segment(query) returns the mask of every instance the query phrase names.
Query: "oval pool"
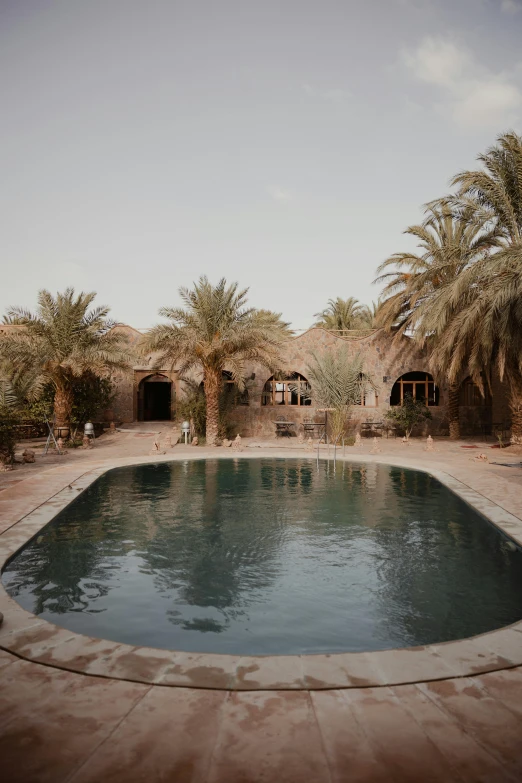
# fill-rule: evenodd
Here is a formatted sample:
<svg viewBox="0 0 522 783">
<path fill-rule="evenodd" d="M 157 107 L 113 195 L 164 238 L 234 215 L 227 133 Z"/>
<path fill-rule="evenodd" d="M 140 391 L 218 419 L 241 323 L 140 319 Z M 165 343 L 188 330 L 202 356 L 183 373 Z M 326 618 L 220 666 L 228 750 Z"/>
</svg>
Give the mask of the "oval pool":
<svg viewBox="0 0 522 783">
<path fill-rule="evenodd" d="M 69 505 L 7 564 L 2 576 L 5 589 L 26 609 L 74 632 L 137 645 L 189 651 L 257 655 L 365 651 L 449 641 L 496 629 L 522 618 L 522 551 L 512 548 L 505 537 L 441 483 L 424 472 L 377 464 L 331 463 L 302 459 L 246 459 L 236 458 L 151 464 L 114 469 L 105 474 Z"/>
</svg>

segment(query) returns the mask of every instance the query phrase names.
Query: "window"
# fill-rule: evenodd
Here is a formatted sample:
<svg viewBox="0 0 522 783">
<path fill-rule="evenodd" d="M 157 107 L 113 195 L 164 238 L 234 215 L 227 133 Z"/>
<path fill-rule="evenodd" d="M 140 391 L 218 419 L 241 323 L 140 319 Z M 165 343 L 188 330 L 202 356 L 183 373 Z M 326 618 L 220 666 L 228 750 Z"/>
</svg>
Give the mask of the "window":
<svg viewBox="0 0 522 783">
<path fill-rule="evenodd" d="M 486 383 L 484 386 L 484 397 L 482 394 L 477 384 L 475 384 L 471 377 L 467 377 L 461 384 L 459 396 L 459 405 L 466 406 L 479 407 L 490 406 L 492 403 L 491 395 Z"/>
<path fill-rule="evenodd" d="M 265 383 L 262 394 L 262 405 L 267 406 L 286 405 L 309 406 L 312 404 L 310 396 L 311 387 L 305 377 L 298 373 L 291 373 L 286 376 L 279 377 L 273 376 Z"/>
<path fill-rule="evenodd" d="M 228 399 L 228 395 L 234 395 L 233 400 L 233 406 L 244 405 L 249 405 L 249 394 L 246 388 L 241 392 L 238 389 L 232 378 L 232 373 L 229 371 L 222 371 L 223 388 L 224 393 Z M 203 380 L 200 384 L 200 389 L 204 390 L 204 383 Z"/>
<path fill-rule="evenodd" d="M 361 401 L 354 404 L 359 405 L 365 407 L 378 407 L 378 396 L 376 391 L 369 384 L 364 390 L 361 396 Z M 359 377 L 363 380 L 364 374 Z"/>
<path fill-rule="evenodd" d="M 362 403 L 361 404 L 365 407 L 377 407 L 378 403 L 378 397 L 375 390 L 371 388 L 368 388 L 363 395 Z"/>
<path fill-rule="evenodd" d="M 232 378 L 232 373 L 229 371 L 223 371 L 222 375 L 225 388 L 225 394 L 234 394 L 234 400 L 233 404 L 236 406 L 243 405 L 249 405 L 249 396 L 247 388 L 240 392 Z"/>
<path fill-rule="evenodd" d="M 439 403 L 439 392 L 438 388 L 435 384 L 432 375 L 422 372 L 410 372 L 400 377 L 395 383 L 392 389 L 390 397 L 390 406 L 401 405 L 406 395 L 412 396 L 414 400 L 422 401 L 429 406 L 437 406 Z"/>
</svg>

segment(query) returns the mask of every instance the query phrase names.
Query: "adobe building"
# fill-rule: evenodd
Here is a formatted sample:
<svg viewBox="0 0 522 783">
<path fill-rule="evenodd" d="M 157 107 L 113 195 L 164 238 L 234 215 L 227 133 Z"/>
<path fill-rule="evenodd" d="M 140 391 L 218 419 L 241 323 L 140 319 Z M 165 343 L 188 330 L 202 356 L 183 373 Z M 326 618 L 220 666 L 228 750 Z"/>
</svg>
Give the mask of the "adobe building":
<svg viewBox="0 0 522 783">
<path fill-rule="evenodd" d="M 303 431 L 303 424 L 324 421 L 324 412 L 318 409 L 310 392 L 307 374 L 312 352 L 319 354 L 325 350 L 344 349 L 352 356 L 359 354 L 363 360 L 364 372 L 371 377 L 376 387 L 375 392 L 369 390 L 353 410 L 351 421 L 353 431 L 359 430 L 364 422 L 382 422 L 389 405 L 399 405 L 406 393 L 426 402 L 433 416 L 426 426 L 432 435 L 446 435 L 449 430 L 447 414 L 448 388 L 444 379 L 435 379 L 427 370 L 427 357 L 422 351 L 412 350 L 411 341 L 406 337 L 398 348 L 382 330 L 376 330 L 364 336 L 341 336 L 315 326 L 299 336 L 289 338 L 282 344 L 286 368 L 275 377 L 261 365 L 254 363 L 246 370 L 247 388 L 243 394 L 238 393 L 228 375 L 224 373 L 224 383 L 230 385 L 235 397 L 229 416 L 232 436 L 238 433 L 243 437 L 275 437 L 275 421 L 284 419 L 294 423 L 292 430 L 296 435 Z M 116 395 L 112 409 L 104 414 L 106 419 L 122 423 L 140 421 L 176 421 L 177 402 L 184 395 L 184 385 L 172 367 L 156 367 L 156 356 L 147 357 L 129 373 L 115 378 Z M 491 393 L 484 398 L 470 378 L 463 378 L 460 390 L 461 435 L 489 435 L 497 427 L 508 428 L 509 412 L 505 387 L 496 380 Z M 137 345 L 143 335 L 131 327 L 120 327 L 126 331 L 132 344 Z"/>
</svg>

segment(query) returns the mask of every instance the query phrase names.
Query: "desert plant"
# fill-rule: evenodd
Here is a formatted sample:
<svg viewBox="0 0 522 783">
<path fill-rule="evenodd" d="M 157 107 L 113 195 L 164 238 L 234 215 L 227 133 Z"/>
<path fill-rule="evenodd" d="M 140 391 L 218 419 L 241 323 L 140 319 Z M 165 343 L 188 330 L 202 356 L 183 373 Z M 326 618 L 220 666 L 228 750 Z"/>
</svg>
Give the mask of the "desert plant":
<svg viewBox="0 0 522 783">
<path fill-rule="evenodd" d="M 270 368 L 281 364 L 280 345 L 285 336 L 280 319 L 261 311 L 246 307 L 248 289 L 238 290 L 237 282 L 229 285 L 223 277 L 214 287 L 204 275 L 191 290 L 182 287 L 179 292 L 186 308 L 161 308 L 160 315 L 168 319 L 170 323 L 157 325 L 145 336 L 143 350 L 159 352 L 157 366 L 169 366 L 184 378 L 193 368 L 202 370 L 207 413 L 206 426 L 206 443 L 213 446 L 218 444 L 220 425 L 220 397 L 223 387 L 223 370 L 229 371 L 240 392 L 244 389 L 245 363 L 254 361 Z"/>
<path fill-rule="evenodd" d="M 206 428 L 206 401 L 203 388 L 197 383 L 187 378 L 185 381 L 185 395 L 177 400 L 177 417 L 182 421 L 186 420 L 192 423 L 195 434 L 200 437 L 204 436 Z"/>
<path fill-rule="evenodd" d="M 74 289 L 69 288 L 63 293 L 58 293 L 55 297 L 45 290 L 39 292 L 37 310 L 34 314 L 22 308 L 11 308 L 7 314 L 20 328 L 4 336 L 0 342 L 0 358 L 13 368 L 15 378 L 29 367 L 32 373 L 31 398 L 36 400 L 47 383 L 54 387 L 54 410 L 56 427 L 70 427 L 74 401 L 74 382 L 89 372 L 102 378 L 117 369 L 127 369 L 132 358 L 125 333 L 115 328 L 116 324 L 108 319 L 108 308 L 104 306 L 89 310 L 96 293 L 81 293 L 75 296 Z"/>
<path fill-rule="evenodd" d="M 94 419 L 101 412 L 111 407 L 115 397 L 115 390 L 114 385 L 110 377 L 101 377 L 91 372 L 86 372 L 72 382 L 73 402 L 71 413 L 71 422 L 74 426 L 76 433 L 88 421 Z"/>
<path fill-rule="evenodd" d="M 431 412 L 422 401 L 413 399 L 412 394 L 405 394 L 401 405 L 391 407 L 385 414 L 385 418 L 392 424 L 397 426 L 404 431 L 407 440 L 409 440 L 412 431 L 415 426 L 432 418 Z"/>
<path fill-rule="evenodd" d="M 194 433 L 200 437 L 204 437 L 206 429 L 207 411 L 205 394 L 203 386 L 192 379 L 183 379 L 185 386 L 185 395 L 178 401 L 177 412 L 180 418 L 192 422 Z M 224 383 L 219 396 L 219 417 L 218 436 L 222 439 L 227 438 L 230 434 L 229 418 L 231 410 L 235 404 L 238 388 L 236 384 Z M 248 389 L 249 384 L 245 380 L 243 389 Z"/>
<path fill-rule="evenodd" d="M 364 371 L 362 358 L 358 355 L 352 358 L 348 354 L 346 350 L 342 348 L 336 351 L 332 350 L 319 354 L 312 352 L 312 359 L 307 368 L 307 376 L 311 386 L 311 392 L 304 394 L 310 394 L 316 406 L 330 411 L 328 417 L 331 439 L 336 445 L 345 433 L 349 419 L 351 406 L 360 403 L 365 391 L 369 388 L 375 388 L 372 380 Z"/>
<path fill-rule="evenodd" d="M 0 380 L 0 466 L 5 469 L 13 464 L 16 441 L 16 428 L 19 421 L 19 403 L 15 391 L 8 380 Z"/>
</svg>

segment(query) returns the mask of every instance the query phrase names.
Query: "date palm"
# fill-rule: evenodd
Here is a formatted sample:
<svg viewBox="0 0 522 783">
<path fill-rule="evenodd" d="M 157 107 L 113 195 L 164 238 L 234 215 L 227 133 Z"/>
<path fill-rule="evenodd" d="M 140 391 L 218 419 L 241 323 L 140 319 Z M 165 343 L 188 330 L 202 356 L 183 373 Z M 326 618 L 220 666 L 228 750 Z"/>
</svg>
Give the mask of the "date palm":
<svg viewBox="0 0 522 783">
<path fill-rule="evenodd" d="M 27 396 L 37 397 L 40 390 L 49 382 L 54 388 L 54 410 L 56 427 L 70 428 L 70 419 L 73 402 L 72 382 L 87 372 L 100 376 L 106 376 L 114 370 L 127 369 L 131 358 L 124 333 L 114 328 L 115 323 L 108 319 L 109 308 L 103 306 L 88 310 L 97 294 L 80 292 L 77 296 L 72 287 L 54 296 L 48 290 L 41 290 L 38 295 L 38 306 L 35 313 L 17 307 L 8 309 L 6 321 L 20 327 L 8 332 L 0 341 L 0 361 L 8 368 L 14 387 L 25 383 Z"/>
<path fill-rule="evenodd" d="M 223 371 L 228 370 L 241 392 L 245 387 L 245 366 L 254 361 L 271 368 L 281 364 L 279 345 L 286 335 L 286 327 L 273 313 L 246 307 L 248 289 L 238 290 L 238 283 L 228 285 L 224 277 L 214 287 L 204 275 L 194 285 L 193 289 L 180 288 L 179 292 L 185 308 L 162 307 L 158 313 L 171 323 L 157 325 L 146 335 L 143 349 L 160 353 L 157 362 L 158 366 L 171 366 L 182 377 L 194 368 L 202 371 L 207 406 L 206 439 L 208 445 L 217 445 L 219 428 L 219 400 L 223 382 Z"/>
<path fill-rule="evenodd" d="M 444 286 L 424 314 L 426 327 L 432 330 L 436 337 L 433 357 L 437 366 L 447 368 L 450 378 L 456 378 L 463 366 L 467 364 L 476 383 L 482 387 L 484 376 L 489 378 L 492 368 L 496 368 L 502 380 L 507 381 L 512 422 L 512 442 L 522 444 L 522 137 L 511 132 L 499 136 L 496 144 L 478 158 L 484 168 L 474 171 L 464 171 L 455 177 L 452 184 L 458 187 L 456 195 L 448 198 L 447 202 L 464 223 L 470 225 L 477 220 L 488 223 L 500 238 L 495 252 L 481 256 L 450 283 Z"/>
<path fill-rule="evenodd" d="M 314 324 L 314 326 L 337 332 L 342 335 L 346 332 L 362 329 L 371 328 L 372 322 L 372 312 L 367 306 L 360 304 L 358 300 L 352 297 L 345 300 L 338 296 L 336 299 L 329 299 L 327 307 L 323 311 L 316 313 L 314 317 L 318 319 Z"/>
<path fill-rule="evenodd" d="M 364 371 L 363 360 L 359 354 L 351 358 L 342 347 L 336 351 L 332 350 L 321 353 L 311 353 L 311 360 L 307 367 L 307 373 L 311 386 L 311 394 L 306 395 L 312 397 L 316 406 L 322 407 L 331 412 L 329 418 L 329 427 L 333 443 L 337 445 L 345 433 L 349 419 L 351 406 L 360 404 L 363 394 L 370 389 L 375 389 L 374 381 Z"/>
<path fill-rule="evenodd" d="M 456 217 L 447 204 L 435 202 L 427 207 L 427 216 L 424 224 L 411 226 L 404 232 L 417 239 L 421 253 L 396 253 L 384 261 L 377 270 L 380 275 L 375 282 L 385 282 L 381 303 L 376 322 L 388 332 L 394 332 L 397 340 L 407 335 L 416 337 L 431 349 L 433 328 L 426 328 L 426 314 L 439 290 L 455 281 L 469 265 L 489 252 L 490 248 L 498 241 L 495 229 L 476 219 L 475 211 L 470 207 L 465 215 Z M 460 436 L 459 417 L 459 385 L 457 376 L 448 378 L 449 382 L 448 414 L 450 437 L 456 439 Z M 468 213 L 475 215 L 475 221 L 466 220 Z M 444 373 L 444 364 L 437 368 Z"/>
</svg>

